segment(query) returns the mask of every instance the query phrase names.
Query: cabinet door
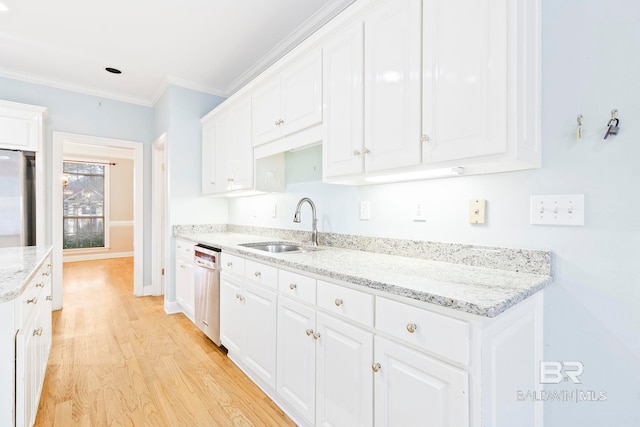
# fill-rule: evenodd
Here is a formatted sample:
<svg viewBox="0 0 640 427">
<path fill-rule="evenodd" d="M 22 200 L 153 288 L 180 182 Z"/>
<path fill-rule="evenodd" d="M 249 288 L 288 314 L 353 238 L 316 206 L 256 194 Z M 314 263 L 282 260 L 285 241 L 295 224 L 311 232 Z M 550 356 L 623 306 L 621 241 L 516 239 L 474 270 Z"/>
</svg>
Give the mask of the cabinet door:
<svg viewBox="0 0 640 427">
<path fill-rule="evenodd" d="M 365 148 L 368 152 L 365 156 L 365 170 L 369 172 L 398 168 L 421 164 L 421 20 L 421 0 L 384 0 L 365 19 Z"/>
<path fill-rule="evenodd" d="M 275 389 L 276 381 L 276 315 L 277 305 L 275 292 L 270 291 L 260 286 L 246 283 L 244 292 L 245 316 L 245 356 L 244 360 L 247 366 L 269 386 Z"/>
<path fill-rule="evenodd" d="M 322 122 L 322 51 L 318 49 L 309 53 L 281 73 L 282 119 L 282 126 L 285 136 Z"/>
<path fill-rule="evenodd" d="M 216 115 L 214 137 L 215 141 L 214 146 L 215 168 L 215 189 L 216 193 L 231 191 L 233 183 L 231 173 L 230 162 L 230 158 L 232 146 L 232 110 L 228 108 Z"/>
<path fill-rule="evenodd" d="M 364 87 L 363 83 L 364 63 L 364 31 L 362 22 L 358 21 L 339 34 L 332 36 L 331 40 L 323 47 L 323 98 L 325 106 L 323 128 L 324 133 L 323 142 L 323 171 L 325 177 L 333 177 L 346 175 L 359 174 L 364 171 L 364 157 L 362 153 L 364 142 L 363 122 L 364 118 Z"/>
<path fill-rule="evenodd" d="M 330 427 L 342 426 L 346 427 L 369 426 L 373 425 L 373 377 L 371 368 L 373 349 L 373 334 L 360 328 L 353 326 L 322 313 L 317 313 L 317 330 L 320 335 L 316 354 L 317 359 L 316 384 L 316 425 Z"/>
<path fill-rule="evenodd" d="M 278 304 L 277 353 L 277 393 L 303 416 L 309 423 L 313 423 L 315 418 L 315 342 L 314 337 L 315 329 L 315 309 L 295 302 L 285 297 L 280 297 Z"/>
<path fill-rule="evenodd" d="M 228 165 L 230 165 L 229 176 L 232 180 L 231 185 L 231 189 L 236 190 L 253 188 L 253 149 L 251 137 L 251 99 L 248 97 L 232 105 L 231 140 L 226 149 L 231 150 L 226 160 Z"/>
<path fill-rule="evenodd" d="M 242 292 L 242 283 L 239 279 L 231 277 L 222 271 L 220 283 L 220 334 L 221 344 L 226 347 L 231 355 L 241 356 L 244 349 L 243 345 L 244 339 L 244 306 Z"/>
<path fill-rule="evenodd" d="M 216 190 L 215 143 L 215 118 L 211 118 L 202 124 L 202 185 L 201 190 L 202 194 L 214 194 Z"/>
<path fill-rule="evenodd" d="M 253 145 L 256 146 L 276 139 L 281 136 L 281 90 L 279 77 L 275 77 L 262 84 L 252 96 L 252 137 Z"/>
<path fill-rule="evenodd" d="M 0 105 L 0 149 L 9 149 L 31 151 L 38 151 L 38 144 L 40 120 L 37 116 L 43 114 L 40 112 L 36 113 L 18 108 L 7 107 Z"/>
<path fill-rule="evenodd" d="M 185 259 L 177 258 L 176 263 L 176 299 L 181 306 L 184 312 L 184 314 L 192 320 L 194 319 L 194 302 L 195 298 L 194 293 L 194 267 L 192 262 Z"/>
<path fill-rule="evenodd" d="M 469 425 L 468 373 L 404 346 L 376 336 L 375 340 L 374 363 L 381 365 L 374 376 L 375 412 L 376 426 L 398 426 L 409 427 L 413 426 L 448 427 L 452 426 L 463 427 Z"/>
<path fill-rule="evenodd" d="M 424 144 L 423 162 L 437 162 L 506 152 L 507 146 L 507 30 L 507 3 L 488 0 L 428 0 L 424 2 L 423 62 L 423 132 L 430 140 Z"/>
</svg>

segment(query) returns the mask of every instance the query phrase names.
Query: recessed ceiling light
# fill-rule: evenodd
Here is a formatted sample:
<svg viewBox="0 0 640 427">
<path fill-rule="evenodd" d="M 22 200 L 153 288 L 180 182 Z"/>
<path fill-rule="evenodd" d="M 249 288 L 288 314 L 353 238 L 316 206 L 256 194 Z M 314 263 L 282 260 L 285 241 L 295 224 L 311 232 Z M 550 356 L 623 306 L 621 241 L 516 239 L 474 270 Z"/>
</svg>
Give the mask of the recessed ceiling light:
<svg viewBox="0 0 640 427">
<path fill-rule="evenodd" d="M 117 74 L 121 74 L 122 72 L 118 69 L 110 67 L 106 67 L 105 70 L 110 73 Z"/>
<path fill-rule="evenodd" d="M 4 3 L 0 3 L 0 12 L 7 12 L 9 10 L 7 6 Z"/>
</svg>

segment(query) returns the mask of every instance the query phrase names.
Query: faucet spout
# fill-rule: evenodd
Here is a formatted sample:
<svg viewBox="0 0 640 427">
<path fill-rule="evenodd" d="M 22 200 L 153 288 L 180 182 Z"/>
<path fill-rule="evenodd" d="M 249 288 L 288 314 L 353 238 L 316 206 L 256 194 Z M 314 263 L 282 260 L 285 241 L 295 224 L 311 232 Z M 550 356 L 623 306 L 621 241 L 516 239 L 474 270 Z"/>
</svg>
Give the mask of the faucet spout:
<svg viewBox="0 0 640 427">
<path fill-rule="evenodd" d="M 310 205 L 312 212 L 312 246 L 317 247 L 318 245 L 316 208 L 314 202 L 309 198 L 305 197 L 300 199 L 297 205 L 296 210 L 294 214 L 293 222 L 300 223 L 301 221 L 300 215 L 300 211 L 302 204 L 306 202 Z"/>
</svg>

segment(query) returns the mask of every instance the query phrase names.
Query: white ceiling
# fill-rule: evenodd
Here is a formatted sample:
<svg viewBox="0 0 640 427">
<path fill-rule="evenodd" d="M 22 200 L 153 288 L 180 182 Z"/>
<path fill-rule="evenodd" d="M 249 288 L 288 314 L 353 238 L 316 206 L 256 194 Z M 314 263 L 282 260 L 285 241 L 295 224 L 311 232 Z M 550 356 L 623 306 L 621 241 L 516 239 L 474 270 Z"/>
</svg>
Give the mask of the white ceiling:
<svg viewBox="0 0 640 427">
<path fill-rule="evenodd" d="M 144 105 L 153 105 L 168 83 L 227 97 L 354 0 L 190 0 L 181 2 L 166 0 L 0 0 L 10 10 L 0 13 L 0 76 L 39 83 Z M 122 70 L 121 75 L 106 73 L 105 66 Z"/>
</svg>

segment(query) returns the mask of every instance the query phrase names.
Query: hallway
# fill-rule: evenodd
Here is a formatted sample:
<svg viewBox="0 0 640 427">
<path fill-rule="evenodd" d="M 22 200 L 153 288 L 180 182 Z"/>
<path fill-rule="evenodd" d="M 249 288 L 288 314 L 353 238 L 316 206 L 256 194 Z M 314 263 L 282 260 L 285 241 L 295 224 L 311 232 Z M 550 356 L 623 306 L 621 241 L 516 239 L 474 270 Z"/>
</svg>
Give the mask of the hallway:
<svg viewBox="0 0 640 427">
<path fill-rule="evenodd" d="M 99 426 L 106 425 L 139 426 L 294 426 L 288 417 L 182 314 L 166 315 L 163 309 L 163 297 L 137 297 L 132 296 L 133 258 L 118 258 L 108 260 L 68 263 L 64 265 L 64 310 L 53 312 L 53 344 L 35 426 Z"/>
</svg>

